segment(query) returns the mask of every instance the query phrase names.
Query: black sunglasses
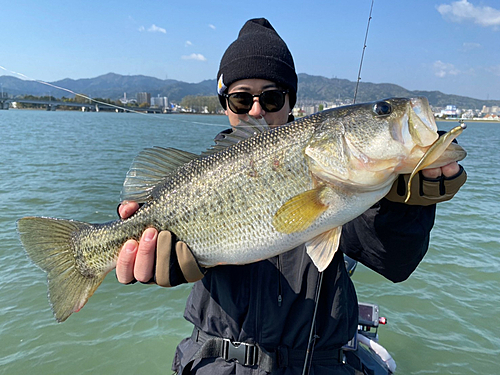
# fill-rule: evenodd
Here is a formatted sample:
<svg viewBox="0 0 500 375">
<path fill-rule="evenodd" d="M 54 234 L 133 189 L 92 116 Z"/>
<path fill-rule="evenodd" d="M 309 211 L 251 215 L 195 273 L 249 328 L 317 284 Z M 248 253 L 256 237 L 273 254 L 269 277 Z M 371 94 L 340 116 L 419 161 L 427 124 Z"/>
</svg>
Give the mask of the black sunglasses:
<svg viewBox="0 0 500 375">
<path fill-rule="evenodd" d="M 267 112 L 276 112 L 281 110 L 285 103 L 285 98 L 289 90 L 281 90 L 277 89 L 275 90 L 271 90 L 263 91 L 261 94 L 253 95 L 247 92 L 237 92 L 229 94 L 223 93 L 223 96 L 227 98 L 229 107 L 232 112 L 236 114 L 246 114 L 251 110 L 254 101 L 253 98 L 258 96 L 261 107 Z"/>
</svg>

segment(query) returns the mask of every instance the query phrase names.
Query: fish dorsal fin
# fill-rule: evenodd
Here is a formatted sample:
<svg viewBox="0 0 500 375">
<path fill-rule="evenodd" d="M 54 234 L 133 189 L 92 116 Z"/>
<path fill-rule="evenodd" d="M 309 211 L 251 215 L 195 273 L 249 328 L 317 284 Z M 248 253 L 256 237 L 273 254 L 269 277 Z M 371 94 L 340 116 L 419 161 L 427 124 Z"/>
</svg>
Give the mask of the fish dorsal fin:
<svg viewBox="0 0 500 375">
<path fill-rule="evenodd" d="M 143 203 L 151 199 L 151 191 L 159 184 L 165 181 L 172 172 L 181 166 L 195 159 L 199 158 L 199 155 L 192 153 L 172 148 L 153 147 L 145 149 L 136 156 L 127 174 L 123 186 L 121 194 L 121 200 L 126 201 L 128 200 Z"/>
<path fill-rule="evenodd" d="M 324 197 L 323 196 L 326 189 L 324 185 L 321 185 L 316 188 L 301 193 L 291 198 L 281 206 L 275 214 L 272 223 L 276 230 L 282 233 L 289 234 L 306 230 L 323 212 L 327 210 L 328 206 L 324 201 Z"/>
<path fill-rule="evenodd" d="M 339 226 L 321 234 L 306 243 L 306 249 L 307 253 L 311 258 L 313 262 L 320 272 L 325 270 L 331 262 L 339 246 L 342 227 Z"/>
<path fill-rule="evenodd" d="M 248 121 L 241 120 L 231 133 L 223 134 L 222 138 L 216 140 L 216 144 L 201 154 L 203 156 L 210 155 L 214 153 L 218 152 L 226 148 L 234 145 L 238 143 L 243 140 L 250 138 L 258 134 L 266 132 L 270 129 L 264 118 L 258 119 L 248 115 Z"/>
</svg>

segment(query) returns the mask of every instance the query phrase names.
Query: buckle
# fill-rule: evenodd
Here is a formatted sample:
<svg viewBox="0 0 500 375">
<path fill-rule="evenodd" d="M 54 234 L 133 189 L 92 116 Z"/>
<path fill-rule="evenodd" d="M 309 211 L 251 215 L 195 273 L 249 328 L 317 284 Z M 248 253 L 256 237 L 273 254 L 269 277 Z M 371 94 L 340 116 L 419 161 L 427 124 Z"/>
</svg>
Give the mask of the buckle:
<svg viewBox="0 0 500 375">
<path fill-rule="evenodd" d="M 224 338 L 222 344 L 222 358 L 227 361 L 233 360 L 246 366 L 253 366 L 257 364 L 258 351 L 256 345 L 247 343 L 237 342 L 233 342 L 230 340 Z"/>
</svg>

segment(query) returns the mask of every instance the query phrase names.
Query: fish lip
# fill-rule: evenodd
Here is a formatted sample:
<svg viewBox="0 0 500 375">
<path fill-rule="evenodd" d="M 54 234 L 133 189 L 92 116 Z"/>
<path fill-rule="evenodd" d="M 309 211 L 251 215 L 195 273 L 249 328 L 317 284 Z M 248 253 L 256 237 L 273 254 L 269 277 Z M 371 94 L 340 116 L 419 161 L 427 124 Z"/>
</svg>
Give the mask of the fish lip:
<svg viewBox="0 0 500 375">
<path fill-rule="evenodd" d="M 438 139 L 437 126 L 432 111 L 426 97 L 421 97 L 409 98 L 408 119 L 408 128 L 412 142 L 421 147 L 427 147 L 434 143 Z"/>
<path fill-rule="evenodd" d="M 416 97 L 414 98 L 410 98 L 410 103 L 412 111 L 427 128 L 433 131 L 437 131 L 437 126 L 435 120 L 428 101 L 426 97 Z"/>
</svg>

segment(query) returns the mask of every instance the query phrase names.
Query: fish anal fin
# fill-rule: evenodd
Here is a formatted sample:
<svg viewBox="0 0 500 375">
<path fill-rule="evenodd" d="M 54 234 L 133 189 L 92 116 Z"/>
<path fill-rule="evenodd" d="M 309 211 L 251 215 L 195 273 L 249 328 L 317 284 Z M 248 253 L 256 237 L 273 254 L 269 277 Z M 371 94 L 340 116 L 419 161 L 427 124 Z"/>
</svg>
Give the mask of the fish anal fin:
<svg viewBox="0 0 500 375">
<path fill-rule="evenodd" d="M 325 186 L 320 186 L 314 189 L 306 191 L 295 196 L 290 199 L 278 209 L 273 218 L 272 223 L 276 230 L 282 233 L 289 234 L 306 230 L 328 207 L 328 205 L 324 203 L 322 197 Z"/>
<path fill-rule="evenodd" d="M 342 227 L 339 226 L 321 234 L 306 243 L 307 254 L 310 256 L 313 262 L 320 272 L 325 270 L 331 262 L 338 249 L 340 241 Z"/>
</svg>

